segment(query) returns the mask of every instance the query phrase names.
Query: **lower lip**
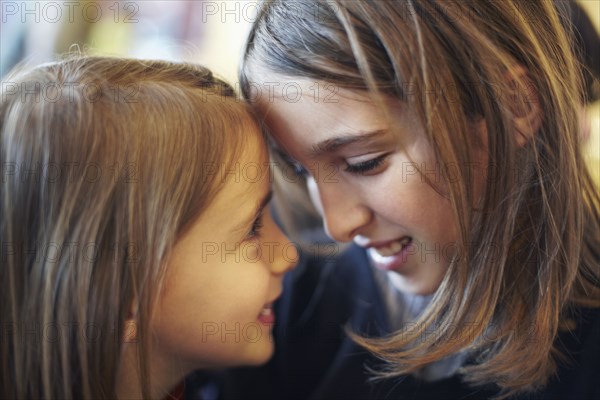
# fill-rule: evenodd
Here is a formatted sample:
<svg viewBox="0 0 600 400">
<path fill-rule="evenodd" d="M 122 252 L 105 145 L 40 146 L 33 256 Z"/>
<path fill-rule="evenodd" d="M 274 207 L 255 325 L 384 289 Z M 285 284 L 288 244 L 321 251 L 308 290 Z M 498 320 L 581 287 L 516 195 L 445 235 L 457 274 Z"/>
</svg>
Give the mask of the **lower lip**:
<svg viewBox="0 0 600 400">
<path fill-rule="evenodd" d="M 272 308 L 269 310 L 272 311 L 268 314 L 260 314 L 258 318 L 258 321 L 263 324 L 266 325 L 273 325 L 275 321 L 275 315 Z"/>
<path fill-rule="evenodd" d="M 412 242 L 405 246 L 397 253 L 393 255 L 385 257 L 375 254 L 375 249 L 368 249 L 369 258 L 370 258 L 376 268 L 386 271 L 392 271 L 400 272 L 406 264 L 410 251 L 414 247 Z"/>
</svg>

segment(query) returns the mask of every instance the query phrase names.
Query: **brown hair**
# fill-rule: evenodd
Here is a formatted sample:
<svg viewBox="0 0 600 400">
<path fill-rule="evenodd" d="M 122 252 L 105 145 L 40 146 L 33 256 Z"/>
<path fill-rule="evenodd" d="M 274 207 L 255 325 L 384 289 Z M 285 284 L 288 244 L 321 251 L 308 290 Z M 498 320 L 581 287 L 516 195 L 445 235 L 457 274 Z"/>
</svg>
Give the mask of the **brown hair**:
<svg viewBox="0 0 600 400">
<path fill-rule="evenodd" d="M 458 166 L 459 179 L 452 179 L 445 167 L 442 172 L 461 236 L 460 257 L 452 262 L 428 309 L 416 321 L 417 329 L 383 338 L 352 337 L 389 364 L 377 376 L 393 377 L 412 372 L 429 363 L 466 348 L 477 350 L 477 363 L 464 367 L 464 379 L 474 384 L 496 383 L 506 395 L 540 388 L 555 371 L 558 354 L 555 342 L 559 328 L 567 328 L 575 306 L 599 306 L 600 197 L 581 156 L 577 112 L 581 97 L 579 66 L 572 54 L 569 36 L 560 24 L 559 15 L 551 2 L 539 1 L 322 1 L 265 1 L 251 30 L 241 70 L 242 91 L 250 99 L 252 86 L 259 79 L 261 71 L 329 83 L 352 90 L 369 91 L 376 100 L 388 95 L 405 101 L 419 116 L 434 154 L 442 166 Z M 475 120 L 485 121 L 489 156 L 483 199 L 475 199 L 469 167 L 472 159 L 468 123 Z M 518 147 L 512 122 L 514 95 L 522 96 L 526 91 L 531 97 L 524 101 L 539 101 L 544 118 L 538 133 L 524 147 Z M 516 63 L 527 69 L 527 79 L 519 81 L 520 90 L 512 88 L 506 75 Z M 483 340 L 487 329 L 494 328 L 495 343 Z M 424 335 L 434 329 L 437 335 Z"/>
<path fill-rule="evenodd" d="M 220 188 L 219 169 L 228 167 L 243 144 L 243 129 L 253 122 L 246 106 L 235 98 L 232 88 L 201 67 L 188 64 L 95 57 L 75 57 L 30 69 L 18 68 L 4 79 L 0 107 L 0 163 L 3 167 L 0 200 L 0 242 L 3 246 L 0 273 L 0 321 L 2 327 L 0 381 L 1 398 L 116 398 L 115 387 L 123 341 L 129 339 L 132 328 L 124 325 L 136 310 L 142 394 L 149 397 L 147 356 L 151 340 L 149 322 L 165 277 L 165 262 L 174 243 L 206 208 Z"/>
</svg>

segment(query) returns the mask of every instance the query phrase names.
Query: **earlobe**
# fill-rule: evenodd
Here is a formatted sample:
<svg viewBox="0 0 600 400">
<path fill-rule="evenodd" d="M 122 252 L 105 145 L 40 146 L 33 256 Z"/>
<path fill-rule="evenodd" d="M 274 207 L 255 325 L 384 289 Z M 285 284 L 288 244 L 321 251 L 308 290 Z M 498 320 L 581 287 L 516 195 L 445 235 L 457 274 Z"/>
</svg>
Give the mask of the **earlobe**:
<svg viewBox="0 0 600 400">
<path fill-rule="evenodd" d="M 537 89 L 530 78 L 527 69 L 520 65 L 517 65 L 507 71 L 506 76 L 511 93 L 509 105 L 512 116 L 513 125 L 516 135 L 515 139 L 518 147 L 522 147 L 533 138 L 541 127 L 543 120 L 543 114 L 538 95 Z"/>
<path fill-rule="evenodd" d="M 123 343 L 133 343 L 137 342 L 138 336 L 138 308 L 137 301 L 132 301 L 131 307 L 128 313 L 127 318 L 123 323 L 122 338 Z"/>
</svg>

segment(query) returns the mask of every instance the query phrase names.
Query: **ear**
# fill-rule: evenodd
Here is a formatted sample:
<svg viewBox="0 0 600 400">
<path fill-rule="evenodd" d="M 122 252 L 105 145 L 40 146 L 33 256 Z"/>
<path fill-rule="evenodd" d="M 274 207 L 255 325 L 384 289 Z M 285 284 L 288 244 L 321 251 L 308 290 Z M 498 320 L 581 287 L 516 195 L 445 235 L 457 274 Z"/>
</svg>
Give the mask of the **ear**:
<svg viewBox="0 0 600 400">
<path fill-rule="evenodd" d="M 130 319 L 124 320 L 124 324 L 122 334 L 122 343 L 137 343 L 138 340 L 138 336 L 137 332 L 138 328 L 138 323 L 137 319 Z"/>
<path fill-rule="evenodd" d="M 132 304 L 129 312 L 123 324 L 122 337 L 123 343 L 134 343 L 138 341 L 138 307 L 136 301 L 132 301 Z"/>
<path fill-rule="evenodd" d="M 541 127 L 543 120 L 543 114 L 538 95 L 537 89 L 530 78 L 527 69 L 520 65 L 515 65 L 506 72 L 507 83 L 511 93 L 509 104 L 512 115 L 513 124 L 516 134 L 516 142 L 518 147 L 524 146 L 528 141 L 532 139 Z"/>
</svg>

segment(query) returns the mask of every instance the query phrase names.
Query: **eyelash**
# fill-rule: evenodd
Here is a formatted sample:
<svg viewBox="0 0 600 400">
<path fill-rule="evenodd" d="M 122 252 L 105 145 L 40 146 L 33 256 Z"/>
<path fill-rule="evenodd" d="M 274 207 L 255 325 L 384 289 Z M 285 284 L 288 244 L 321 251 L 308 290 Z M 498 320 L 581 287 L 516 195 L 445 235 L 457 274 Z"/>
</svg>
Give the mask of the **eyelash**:
<svg viewBox="0 0 600 400">
<path fill-rule="evenodd" d="M 345 171 L 352 174 L 362 175 L 366 173 L 376 169 L 382 165 L 390 154 L 385 154 L 370 160 L 355 164 L 347 164 Z M 309 173 L 304 167 L 284 154 L 281 154 L 281 156 L 284 160 L 294 171 L 297 176 L 307 177 Z"/>
<path fill-rule="evenodd" d="M 261 236 L 261 231 L 264 225 L 263 220 L 264 211 L 261 211 L 260 213 L 254 221 L 250 230 L 246 236 L 247 240 L 256 239 L 260 238 Z"/>
<path fill-rule="evenodd" d="M 307 170 L 304 167 L 294 160 L 293 160 L 288 156 L 282 153 L 278 154 L 288 166 L 293 169 L 294 173 L 298 176 L 303 177 L 307 177 L 309 174 Z"/>
<path fill-rule="evenodd" d="M 294 172 L 297 176 L 306 177 L 309 175 L 309 172 L 301 165 L 297 163 L 292 163 L 291 165 L 294 170 Z"/>
<path fill-rule="evenodd" d="M 357 174 L 361 175 L 376 169 L 382 165 L 385 161 L 389 154 L 385 154 L 370 160 L 355 164 L 347 164 L 345 171 L 353 174 Z"/>
</svg>

